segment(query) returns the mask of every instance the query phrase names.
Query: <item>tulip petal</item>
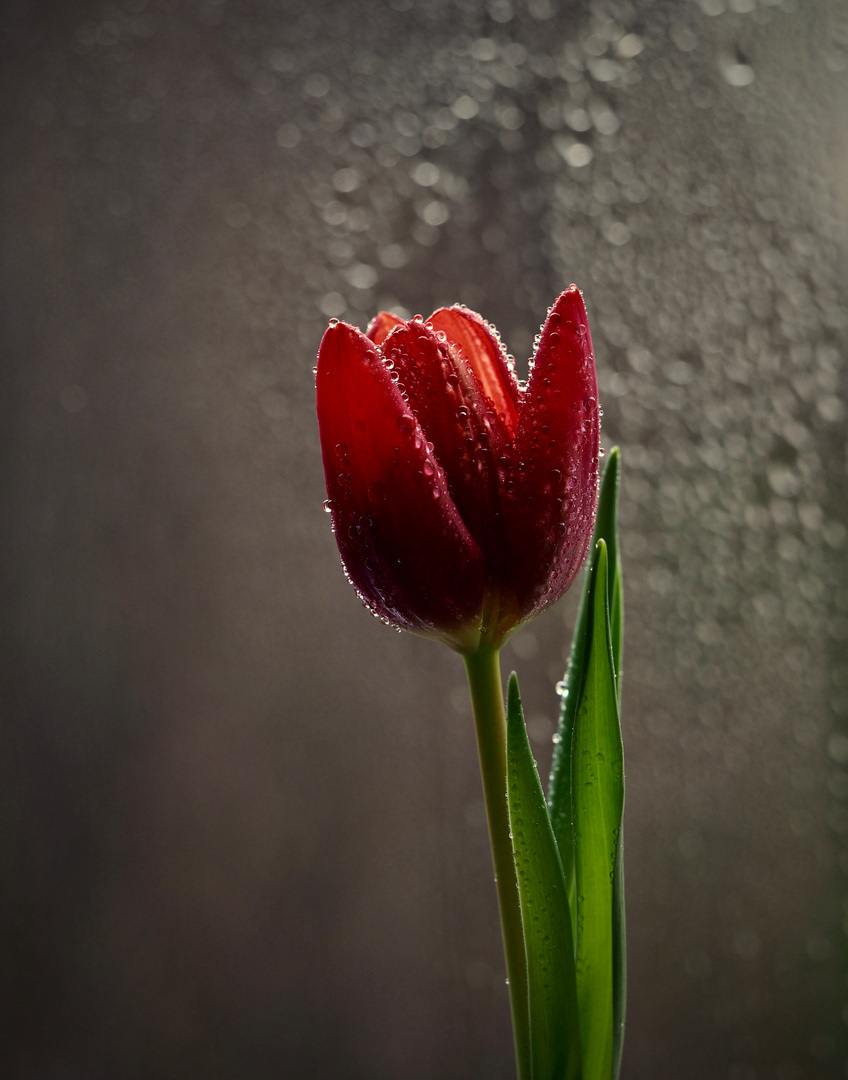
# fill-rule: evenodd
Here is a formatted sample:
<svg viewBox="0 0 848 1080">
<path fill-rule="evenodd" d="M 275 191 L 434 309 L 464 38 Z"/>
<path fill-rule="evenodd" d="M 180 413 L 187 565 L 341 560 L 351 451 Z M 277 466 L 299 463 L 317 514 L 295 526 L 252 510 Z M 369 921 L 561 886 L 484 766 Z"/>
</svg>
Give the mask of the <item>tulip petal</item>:
<svg viewBox="0 0 848 1080">
<path fill-rule="evenodd" d="M 381 345 L 390 332 L 397 326 L 402 324 L 403 320 L 389 312 L 382 311 L 372 320 L 368 327 L 367 333 L 367 337 L 377 345 Z"/>
<path fill-rule="evenodd" d="M 510 561 L 511 584 L 523 620 L 557 599 L 573 581 L 585 557 L 591 537 L 597 501 L 599 442 L 599 416 L 594 358 L 584 305 L 578 289 L 573 285 L 555 301 L 544 324 L 521 405 L 514 455 L 502 499 Z"/>
<path fill-rule="evenodd" d="M 458 347 L 475 373 L 486 395 L 492 402 L 497 413 L 503 416 L 507 428 L 511 435 L 515 433 L 518 421 L 519 392 L 517 382 L 500 339 L 487 322 L 471 310 L 459 305 L 448 308 L 440 308 L 427 321 L 436 331 L 444 333 L 450 343 Z"/>
<path fill-rule="evenodd" d="M 316 380 L 322 453 L 337 543 L 347 572 L 366 604 L 377 614 L 409 630 L 432 633 L 460 647 L 479 621 L 483 592 L 482 556 L 452 501 L 443 472 L 429 450 L 420 427 L 403 398 L 379 349 L 358 330 L 341 322 L 326 331 L 320 347 Z"/>
<path fill-rule="evenodd" d="M 440 340 L 434 330 L 422 322 L 413 321 L 396 327 L 385 340 L 381 350 L 397 373 L 408 402 L 446 475 L 451 496 L 470 533 L 482 547 L 489 571 L 496 551 L 501 554 L 498 563 L 503 561 L 502 521 L 499 511 L 497 461 L 511 441 L 508 431 L 483 390 L 473 368 L 449 343 Z"/>
</svg>

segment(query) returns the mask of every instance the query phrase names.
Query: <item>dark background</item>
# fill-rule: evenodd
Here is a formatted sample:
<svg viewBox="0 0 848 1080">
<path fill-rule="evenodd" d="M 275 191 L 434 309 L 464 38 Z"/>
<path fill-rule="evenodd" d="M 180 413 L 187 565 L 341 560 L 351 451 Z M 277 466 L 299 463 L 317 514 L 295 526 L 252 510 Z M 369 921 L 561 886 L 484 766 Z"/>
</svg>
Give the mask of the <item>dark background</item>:
<svg viewBox="0 0 848 1080">
<path fill-rule="evenodd" d="M 345 1078 L 359 1080 L 505 1080 L 513 1075 L 507 999 L 471 722 L 458 657 L 371 620 L 343 578 L 326 516 L 311 375 L 320 334 L 332 315 L 363 325 L 382 306 L 413 314 L 461 299 L 496 323 L 521 364 L 553 296 L 573 279 L 584 289 L 598 357 L 606 444 L 624 447 L 623 542 L 627 603 L 624 700 L 631 1005 L 622 1080 L 827 1080 L 845 1076 L 848 789 L 848 494 L 845 393 L 848 340 L 848 7 L 840 0 L 330 0 L 133 0 L 52 4 L 2 4 L 2 459 L 0 779 L 0 1076 L 14 1080 Z M 532 736 L 545 772 L 575 600 L 571 596 L 513 640 L 504 660 L 520 672 Z"/>
</svg>

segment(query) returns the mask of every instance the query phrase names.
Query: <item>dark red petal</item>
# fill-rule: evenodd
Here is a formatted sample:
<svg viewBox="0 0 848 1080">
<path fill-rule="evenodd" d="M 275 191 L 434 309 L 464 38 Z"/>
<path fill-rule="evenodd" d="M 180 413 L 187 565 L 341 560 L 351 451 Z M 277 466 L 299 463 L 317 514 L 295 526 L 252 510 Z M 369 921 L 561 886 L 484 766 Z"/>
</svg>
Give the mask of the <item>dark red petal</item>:
<svg viewBox="0 0 848 1080">
<path fill-rule="evenodd" d="M 479 622 L 483 590 L 482 558 L 478 547 L 464 525 L 448 493 L 446 481 L 378 348 L 356 328 L 340 323 L 326 330 L 319 352 L 316 385 L 322 453 L 337 543 L 346 569 L 361 596 L 376 613 L 405 628 L 433 633 L 454 643 L 461 642 L 464 630 Z"/>
<path fill-rule="evenodd" d="M 391 313 L 383 311 L 379 313 L 372 321 L 369 326 L 367 332 L 367 337 L 371 339 L 376 345 L 381 345 L 387 336 L 396 326 L 400 325 L 404 321 Z"/>
<path fill-rule="evenodd" d="M 452 499 L 471 534 L 482 548 L 487 564 L 491 563 L 495 551 L 503 552 L 500 521 L 495 520 L 499 510 L 498 485 L 498 460 L 511 443 L 509 433 L 482 388 L 473 369 L 465 357 L 439 338 L 434 330 L 422 322 L 413 321 L 396 327 L 385 341 L 382 350 L 388 362 L 393 365 L 409 404 L 446 475 Z"/>
<path fill-rule="evenodd" d="M 437 310 L 427 321 L 437 332 L 443 332 L 450 343 L 458 347 L 474 371 L 485 393 L 493 403 L 498 414 L 502 415 L 510 436 L 515 433 L 518 420 L 519 393 L 517 381 L 510 367 L 504 347 L 489 324 L 473 311 L 458 305 Z"/>
<path fill-rule="evenodd" d="M 573 284 L 553 305 L 544 324 L 521 407 L 513 461 L 503 498 L 510 563 L 511 591 L 516 598 L 521 619 L 527 617 L 558 598 L 573 581 L 585 557 L 592 534 L 597 501 L 599 444 L 599 415 L 594 357 L 585 309 L 579 292 Z"/>
</svg>

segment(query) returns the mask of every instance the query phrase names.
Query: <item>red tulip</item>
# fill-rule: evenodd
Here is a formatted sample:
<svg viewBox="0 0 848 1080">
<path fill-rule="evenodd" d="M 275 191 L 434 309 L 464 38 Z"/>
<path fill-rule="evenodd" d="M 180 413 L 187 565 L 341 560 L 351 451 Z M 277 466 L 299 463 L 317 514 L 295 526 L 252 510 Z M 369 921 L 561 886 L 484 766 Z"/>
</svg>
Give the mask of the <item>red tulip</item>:
<svg viewBox="0 0 848 1080">
<path fill-rule="evenodd" d="M 598 488 L 599 414 L 593 351 L 581 294 L 573 284 L 550 308 L 539 338 L 526 385 L 518 381 L 497 332 L 478 315 L 461 306 L 439 309 L 427 320 L 403 321 L 385 312 L 377 316 L 366 334 L 342 322 L 333 322 L 322 338 L 317 367 L 317 407 L 329 505 L 343 565 L 367 607 L 393 625 L 442 640 L 464 654 L 484 646 L 499 646 L 514 628 L 560 597 L 573 581 L 587 553 L 594 522 Z"/>
</svg>

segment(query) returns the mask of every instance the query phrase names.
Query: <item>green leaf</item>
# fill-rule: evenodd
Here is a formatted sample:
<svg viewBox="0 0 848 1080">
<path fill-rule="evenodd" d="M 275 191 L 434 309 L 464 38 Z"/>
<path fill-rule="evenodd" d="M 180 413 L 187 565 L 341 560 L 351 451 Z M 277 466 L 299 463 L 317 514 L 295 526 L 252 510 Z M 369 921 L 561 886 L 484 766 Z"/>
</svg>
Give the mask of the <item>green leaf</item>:
<svg viewBox="0 0 848 1080">
<path fill-rule="evenodd" d="M 623 632 L 623 606 L 621 561 L 619 548 L 617 515 L 620 480 L 620 449 L 616 447 L 609 452 L 602 480 L 592 546 L 590 550 L 594 551 L 600 538 L 606 542 L 608 559 L 607 564 L 609 610 L 613 666 L 616 675 L 619 700 L 621 691 L 620 684 L 622 668 Z"/>
<path fill-rule="evenodd" d="M 529 745 L 516 676 L 513 672 L 509 680 L 507 718 L 507 795 L 514 861 L 518 885 L 527 970 L 531 1057 L 531 1080 L 581 1080 L 580 1020 L 578 1015 L 572 922 L 563 872 L 534 758 Z"/>
<path fill-rule="evenodd" d="M 618 1080 L 620 1072 L 624 1040 L 626 1005 L 626 933 L 623 846 L 623 820 L 617 840 L 615 874 L 613 896 L 613 1057 L 612 1080 Z"/>
<path fill-rule="evenodd" d="M 571 759 L 577 931 L 576 950 L 577 988 L 583 1050 L 583 1080 L 610 1080 L 620 1056 L 623 1033 L 624 973 L 623 878 L 621 872 L 621 832 L 624 796 L 623 754 L 610 625 L 607 546 L 602 538 L 597 545 L 590 572 L 583 682 L 573 727 Z"/>
<path fill-rule="evenodd" d="M 573 729 L 584 676 L 591 573 L 587 570 L 562 694 L 558 729 L 548 792 L 549 812 L 558 844 L 573 914 L 575 910 L 574 899 L 574 857 L 572 827 L 571 762 Z M 605 540 L 609 554 L 608 563 L 609 593 L 611 600 L 611 625 L 615 671 L 619 674 L 621 669 L 623 614 L 620 558 L 618 546 L 617 507 L 620 469 L 620 451 L 616 446 L 608 455 L 600 488 L 598 508 L 588 563 L 594 559 L 599 538 Z"/>
</svg>

